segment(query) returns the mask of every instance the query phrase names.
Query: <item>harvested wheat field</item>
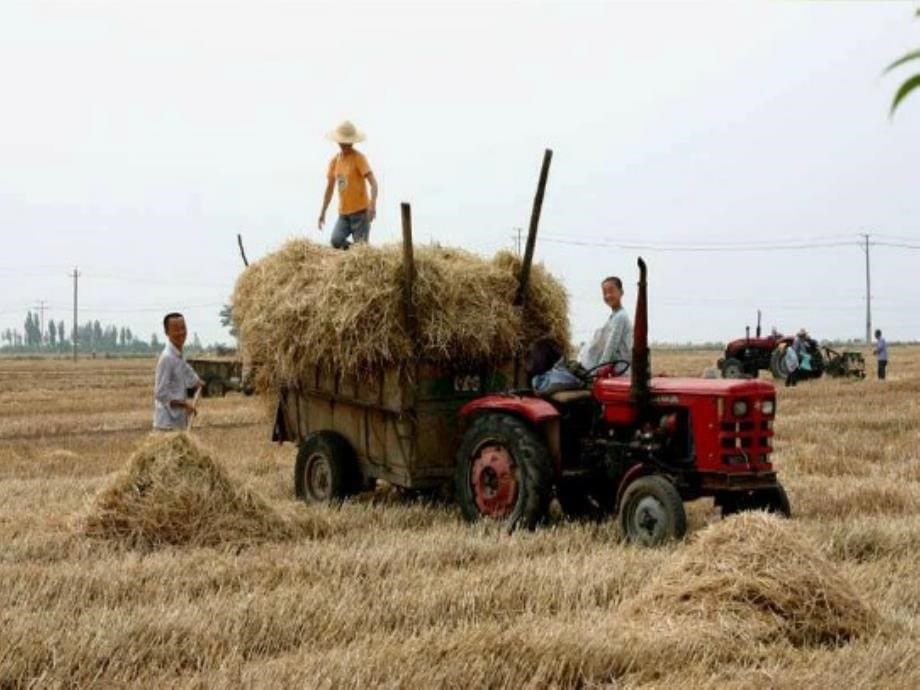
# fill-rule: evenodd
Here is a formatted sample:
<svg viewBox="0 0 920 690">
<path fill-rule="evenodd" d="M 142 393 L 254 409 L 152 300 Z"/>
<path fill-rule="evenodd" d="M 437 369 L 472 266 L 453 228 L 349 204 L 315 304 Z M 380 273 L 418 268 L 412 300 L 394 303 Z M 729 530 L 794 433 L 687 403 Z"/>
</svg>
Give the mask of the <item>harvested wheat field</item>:
<svg viewBox="0 0 920 690">
<path fill-rule="evenodd" d="M 683 687 L 724 688 L 920 688 L 920 348 L 893 348 L 888 382 L 824 380 L 779 390 L 775 462 L 789 492 L 796 518 L 788 522 L 753 513 L 722 520 L 709 502 L 690 504 L 688 541 L 655 551 L 622 545 L 613 526 L 557 521 L 532 533 L 466 526 L 454 506 L 430 505 L 382 488 L 336 508 L 304 506 L 292 498 L 293 447 L 271 445 L 264 401 L 235 394 L 205 402 L 193 435 L 149 437 L 153 360 L 0 361 L 0 687 L 43 686 L 408 688 Z M 652 356 L 654 372 L 698 375 L 717 358 L 716 352 L 657 351 Z"/>
</svg>

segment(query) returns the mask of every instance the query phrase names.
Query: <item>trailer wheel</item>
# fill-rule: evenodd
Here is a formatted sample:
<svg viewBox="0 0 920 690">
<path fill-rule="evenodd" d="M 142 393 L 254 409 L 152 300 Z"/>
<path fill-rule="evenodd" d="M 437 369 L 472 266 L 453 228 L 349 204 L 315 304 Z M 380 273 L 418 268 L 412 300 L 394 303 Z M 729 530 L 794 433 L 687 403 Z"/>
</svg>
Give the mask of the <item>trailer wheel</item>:
<svg viewBox="0 0 920 690">
<path fill-rule="evenodd" d="M 784 487 L 779 482 L 773 487 L 737 493 L 727 493 L 720 495 L 717 499 L 723 518 L 740 512 L 761 510 L 784 517 L 791 517 L 791 505 Z"/>
<path fill-rule="evenodd" d="M 207 397 L 212 398 L 224 397 L 226 393 L 226 387 L 222 379 L 214 377 L 207 380 L 206 383 L 205 392 Z"/>
<path fill-rule="evenodd" d="M 547 514 L 552 477 L 552 466 L 549 452 L 542 440 L 523 421 L 505 414 L 492 413 L 477 417 L 464 435 L 457 455 L 456 494 L 465 519 L 471 522 L 486 518 L 502 521 L 509 530 L 521 526 L 531 529 Z"/>
<path fill-rule="evenodd" d="M 682 539 L 687 529 L 687 519 L 682 499 L 673 484 L 661 475 L 649 475 L 638 478 L 630 484 L 624 493 L 620 509 L 620 524 L 623 535 L 627 541 L 644 546 L 657 546 L 669 541 Z"/>
<path fill-rule="evenodd" d="M 727 378 L 736 379 L 744 377 L 744 369 L 742 363 L 738 360 L 734 358 L 728 358 L 723 362 L 722 369 L 723 378 Z"/>
<path fill-rule="evenodd" d="M 312 434 L 304 440 L 298 451 L 295 464 L 294 481 L 295 495 L 301 498 L 308 504 L 337 502 L 358 491 L 359 486 L 357 465 L 353 450 L 346 439 L 337 433 L 329 431 L 322 431 Z"/>
</svg>

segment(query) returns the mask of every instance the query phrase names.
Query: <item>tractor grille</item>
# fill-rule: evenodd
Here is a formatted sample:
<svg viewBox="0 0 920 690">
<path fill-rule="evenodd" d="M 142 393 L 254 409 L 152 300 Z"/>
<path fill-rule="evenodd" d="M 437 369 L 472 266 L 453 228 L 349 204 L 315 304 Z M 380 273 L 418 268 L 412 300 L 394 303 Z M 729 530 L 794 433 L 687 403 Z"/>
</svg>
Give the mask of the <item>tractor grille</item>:
<svg viewBox="0 0 920 690">
<path fill-rule="evenodd" d="M 764 419 L 757 408 L 752 413 L 743 419 L 727 420 L 720 423 L 719 443 L 721 451 L 721 460 L 723 465 L 730 466 L 762 465 L 769 464 L 772 450 L 772 438 L 773 434 L 772 419 Z"/>
</svg>

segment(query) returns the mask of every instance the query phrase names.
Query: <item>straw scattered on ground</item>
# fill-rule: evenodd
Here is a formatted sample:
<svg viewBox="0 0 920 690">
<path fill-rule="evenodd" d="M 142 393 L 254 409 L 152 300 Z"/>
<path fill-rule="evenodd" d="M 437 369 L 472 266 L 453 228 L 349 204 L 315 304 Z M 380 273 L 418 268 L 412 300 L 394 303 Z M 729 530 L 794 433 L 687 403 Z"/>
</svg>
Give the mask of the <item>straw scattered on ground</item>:
<svg viewBox="0 0 920 690">
<path fill-rule="evenodd" d="M 527 307 L 523 311 L 513 306 L 521 262 L 509 252 L 499 252 L 491 261 L 462 250 L 431 246 L 416 247 L 413 302 L 417 323 L 417 338 L 409 333 L 404 315 L 404 270 L 401 246 L 356 245 L 344 252 L 296 238 L 248 268 L 238 280 L 233 298 L 233 313 L 247 358 L 260 364 L 257 386 L 263 389 L 279 384 L 296 382 L 311 366 L 322 366 L 347 375 L 361 375 L 387 367 L 404 368 L 418 360 L 470 364 L 502 362 L 522 353 L 530 340 L 549 334 L 568 344 L 567 292 L 541 265 L 533 265 Z"/>
</svg>

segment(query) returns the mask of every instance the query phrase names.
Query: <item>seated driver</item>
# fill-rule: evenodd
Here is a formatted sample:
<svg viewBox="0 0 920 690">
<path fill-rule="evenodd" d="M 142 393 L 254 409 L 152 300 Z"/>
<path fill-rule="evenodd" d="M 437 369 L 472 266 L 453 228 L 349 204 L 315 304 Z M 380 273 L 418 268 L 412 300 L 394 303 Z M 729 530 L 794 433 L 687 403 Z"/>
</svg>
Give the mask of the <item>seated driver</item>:
<svg viewBox="0 0 920 690">
<path fill-rule="evenodd" d="M 549 336 L 544 336 L 533 342 L 528 350 L 526 364 L 526 371 L 533 390 L 539 393 L 549 393 L 559 390 L 567 390 L 584 387 L 585 381 L 572 371 L 572 367 L 579 368 L 576 363 L 566 362 L 564 349 L 557 340 Z"/>
<path fill-rule="evenodd" d="M 601 365 L 618 360 L 631 362 L 631 347 L 633 338 L 632 325 L 628 315 L 622 305 L 623 288 L 621 278 L 614 276 L 604 278 L 601 285 L 604 302 L 611 308 L 612 312 L 604 326 L 596 331 L 591 341 L 584 345 L 578 357 L 578 361 L 589 372 Z M 626 370 L 617 373 L 621 376 Z"/>
</svg>

